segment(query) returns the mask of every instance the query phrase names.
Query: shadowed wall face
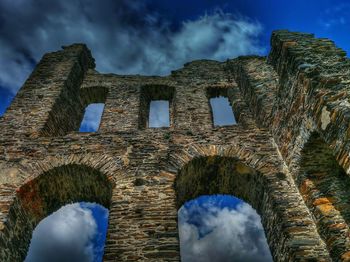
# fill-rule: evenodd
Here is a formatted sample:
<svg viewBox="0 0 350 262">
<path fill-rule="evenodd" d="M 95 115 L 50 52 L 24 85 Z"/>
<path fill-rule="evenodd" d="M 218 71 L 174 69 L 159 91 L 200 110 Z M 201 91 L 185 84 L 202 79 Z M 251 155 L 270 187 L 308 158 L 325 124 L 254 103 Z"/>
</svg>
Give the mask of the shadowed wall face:
<svg viewBox="0 0 350 262">
<path fill-rule="evenodd" d="M 348 233 L 350 222 L 350 206 L 349 202 L 350 196 L 350 179 L 342 167 L 336 161 L 329 146 L 323 140 L 318 133 L 312 133 L 302 152 L 300 163 L 300 168 L 297 180 L 300 191 L 305 201 L 315 218 L 320 234 L 325 241 L 332 257 L 335 261 L 340 259 L 350 257 L 348 250 L 348 244 L 350 240 Z M 337 242 L 332 240 L 337 238 Z"/>
<path fill-rule="evenodd" d="M 209 156 L 207 157 L 195 158 L 181 170 L 175 182 L 175 186 L 177 194 L 177 203 L 179 207 L 185 202 L 201 195 L 222 194 L 232 194 L 240 198 L 245 199 L 249 202 L 254 201 L 261 201 L 257 199 L 258 192 L 254 190 L 255 195 L 251 195 L 250 190 L 253 185 L 250 182 L 258 173 L 253 169 L 244 164 L 236 158 L 228 158 L 216 156 Z"/>
</svg>

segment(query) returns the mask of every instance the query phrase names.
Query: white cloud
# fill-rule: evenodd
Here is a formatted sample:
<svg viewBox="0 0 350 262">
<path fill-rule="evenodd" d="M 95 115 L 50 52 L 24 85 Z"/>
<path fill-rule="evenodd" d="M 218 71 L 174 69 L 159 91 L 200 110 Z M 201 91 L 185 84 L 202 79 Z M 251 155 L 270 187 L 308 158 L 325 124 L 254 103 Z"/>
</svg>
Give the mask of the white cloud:
<svg viewBox="0 0 350 262">
<path fill-rule="evenodd" d="M 25 262 L 63 262 L 61 261 L 70 262 L 88 262 L 93 261 L 94 255 L 94 249 L 91 239 L 96 235 L 97 226 L 90 209 L 83 208 L 77 203 L 75 204 L 70 204 L 63 207 L 40 222 L 33 232 L 31 244 Z"/>
<path fill-rule="evenodd" d="M 345 26 L 348 22 L 348 14 L 350 10 L 350 4 L 348 3 L 340 3 L 340 4 L 332 6 L 333 7 L 327 8 L 321 15 L 321 19 L 320 17 L 319 23 L 327 30 L 331 29 L 337 26 Z"/>
<path fill-rule="evenodd" d="M 209 203 L 207 207 L 194 206 L 189 210 L 183 207 L 179 211 L 179 228 L 181 257 L 184 262 L 196 261 L 201 262 L 223 262 L 227 261 L 246 262 L 263 262 L 272 261 L 271 257 L 259 216 L 252 207 L 246 204 L 239 204 L 236 210 L 225 208 L 221 209 Z M 189 222 L 190 214 L 197 214 L 203 222 L 203 225 L 199 226 Z"/>
<path fill-rule="evenodd" d="M 175 48 L 179 53 L 183 53 L 183 59 L 187 59 L 189 61 L 195 59 L 208 58 L 222 61 L 239 55 L 257 53 L 261 53 L 262 49 L 256 44 L 256 38 L 261 31 L 261 25 L 258 23 L 250 21 L 245 18 L 237 18 L 229 14 L 217 12 L 211 15 L 205 15 L 196 20 L 184 22 L 181 31 L 173 36 L 172 38 Z"/>
<path fill-rule="evenodd" d="M 16 92 L 33 67 L 33 61 L 38 61 L 45 52 L 58 50 L 63 45 L 68 45 L 75 42 L 83 42 L 87 44 L 96 60 L 98 70 L 102 72 L 113 72 L 124 74 L 164 75 L 175 69 L 180 68 L 185 63 L 195 59 L 210 59 L 223 60 L 241 55 L 254 53 L 258 54 L 264 51 L 257 41 L 262 28 L 258 22 L 218 11 L 214 13 L 201 16 L 196 19 L 183 22 L 176 30 L 171 28 L 171 22 L 155 12 L 148 9 L 145 3 L 138 1 L 123 0 L 115 2 L 111 0 L 101 2 L 89 0 L 85 1 L 73 0 L 60 1 L 28 0 L 19 9 L 10 1 L 0 2 L 0 19 L 6 21 L 6 26 L 0 27 L 0 33 L 2 37 L 0 56 L 2 60 L 0 74 L 0 84 Z"/>
</svg>

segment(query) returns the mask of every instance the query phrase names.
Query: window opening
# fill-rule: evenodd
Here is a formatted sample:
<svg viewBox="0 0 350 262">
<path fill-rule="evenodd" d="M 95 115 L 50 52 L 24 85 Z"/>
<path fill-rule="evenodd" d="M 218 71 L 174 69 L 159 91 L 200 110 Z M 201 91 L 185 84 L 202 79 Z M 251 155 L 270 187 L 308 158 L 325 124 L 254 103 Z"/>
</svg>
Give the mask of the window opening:
<svg viewBox="0 0 350 262">
<path fill-rule="evenodd" d="M 168 127 L 170 126 L 169 105 L 169 101 L 165 100 L 155 100 L 150 102 L 149 119 L 149 127 L 155 127 L 153 128 L 164 127 Z"/>
<path fill-rule="evenodd" d="M 213 98 L 210 99 L 210 103 L 212 111 L 213 122 L 214 126 L 224 126 L 233 125 L 237 124 L 233 113 L 232 108 L 227 97 L 221 96 Z"/>
<path fill-rule="evenodd" d="M 164 85 L 148 85 L 142 87 L 140 92 L 139 123 L 139 129 L 148 128 L 154 128 L 171 127 L 173 122 L 174 109 L 173 108 L 173 99 L 175 90 L 173 87 Z"/>
<path fill-rule="evenodd" d="M 84 116 L 79 129 L 79 132 L 97 132 L 99 128 L 104 108 L 104 103 L 93 103 L 88 105 L 85 109 L 85 111 Z"/>
</svg>

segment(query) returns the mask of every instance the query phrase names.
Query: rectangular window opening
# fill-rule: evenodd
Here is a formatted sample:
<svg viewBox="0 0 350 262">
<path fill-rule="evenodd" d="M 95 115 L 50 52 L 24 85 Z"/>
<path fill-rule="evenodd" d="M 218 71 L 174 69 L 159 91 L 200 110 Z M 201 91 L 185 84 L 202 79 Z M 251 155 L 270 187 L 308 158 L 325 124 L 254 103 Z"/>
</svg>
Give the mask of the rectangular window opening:
<svg viewBox="0 0 350 262">
<path fill-rule="evenodd" d="M 85 109 L 85 111 L 83 119 L 80 125 L 79 132 L 97 132 L 99 129 L 100 124 L 104 108 L 105 103 L 93 103 L 88 105 Z"/>
<path fill-rule="evenodd" d="M 170 118 L 169 101 L 165 100 L 153 100 L 150 102 L 149 119 L 148 126 L 152 128 L 169 127 L 170 127 Z"/>
<path fill-rule="evenodd" d="M 174 94 L 174 88 L 170 86 L 162 85 L 149 85 L 141 87 L 140 100 L 139 126 L 140 129 L 147 128 L 168 128 L 172 126 L 173 120 L 173 104 L 172 102 Z"/>
<path fill-rule="evenodd" d="M 210 88 L 206 91 L 208 96 L 212 115 L 213 125 L 214 127 L 221 126 L 230 126 L 238 124 L 235 118 L 232 106 L 228 98 L 228 89 L 226 88 Z"/>
<path fill-rule="evenodd" d="M 214 126 L 226 126 L 235 125 L 237 124 L 231 107 L 227 97 L 219 96 L 220 97 L 212 98 L 211 97 L 210 102 L 212 110 L 213 122 Z"/>
</svg>

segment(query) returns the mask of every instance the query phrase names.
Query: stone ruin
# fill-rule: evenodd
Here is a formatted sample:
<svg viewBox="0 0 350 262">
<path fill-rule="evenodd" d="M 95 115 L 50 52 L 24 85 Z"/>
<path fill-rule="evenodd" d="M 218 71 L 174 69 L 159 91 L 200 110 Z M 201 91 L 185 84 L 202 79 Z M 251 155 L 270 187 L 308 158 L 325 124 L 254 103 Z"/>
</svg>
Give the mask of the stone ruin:
<svg viewBox="0 0 350 262">
<path fill-rule="evenodd" d="M 25 83 L 0 121 L 0 261 L 24 261 L 33 231 L 39 221 L 66 204 L 80 201 L 95 202 L 109 209 L 109 224 L 103 261 L 180 261 L 177 223 L 177 211 L 184 202 L 202 195 L 215 194 L 229 194 L 239 197 L 254 207 L 260 215 L 274 261 L 350 261 L 350 67 L 350 62 L 345 53 L 330 40 L 314 38 L 312 34 L 298 33 L 282 30 L 273 32 L 271 39 L 271 50 L 268 57 L 250 56 L 240 57 L 222 62 L 206 60 L 194 61 L 164 77 L 131 75 L 101 74 L 94 70 L 95 64 L 88 48 L 83 44 L 74 44 L 56 52 L 45 54 Z M 238 124 L 230 126 L 214 127 L 209 98 L 220 96 L 228 97 Z M 169 100 L 170 128 L 148 128 L 150 100 Z M 86 133 L 78 132 L 86 106 L 92 103 L 104 103 L 105 107 L 98 132 Z"/>
</svg>

